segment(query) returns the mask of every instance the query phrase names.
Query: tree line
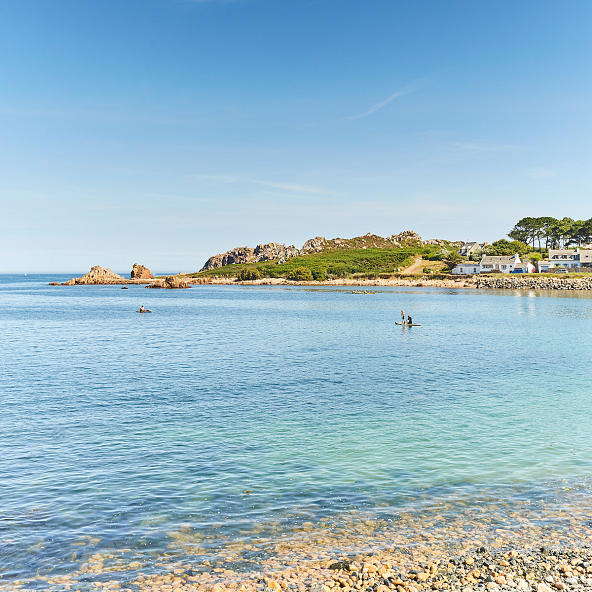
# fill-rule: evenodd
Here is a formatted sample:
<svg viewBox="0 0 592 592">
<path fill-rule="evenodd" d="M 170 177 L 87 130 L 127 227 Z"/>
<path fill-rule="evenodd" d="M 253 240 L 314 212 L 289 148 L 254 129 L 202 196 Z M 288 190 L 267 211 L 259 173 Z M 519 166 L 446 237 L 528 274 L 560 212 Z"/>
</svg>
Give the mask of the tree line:
<svg viewBox="0 0 592 592">
<path fill-rule="evenodd" d="M 513 240 L 532 245 L 534 251 L 537 246 L 540 252 L 543 244 L 545 249 L 550 249 L 568 248 L 572 246 L 581 246 L 592 242 L 592 218 L 585 220 L 577 220 L 567 217 L 556 219 L 552 217 L 525 217 L 518 221 L 508 235 Z"/>
</svg>

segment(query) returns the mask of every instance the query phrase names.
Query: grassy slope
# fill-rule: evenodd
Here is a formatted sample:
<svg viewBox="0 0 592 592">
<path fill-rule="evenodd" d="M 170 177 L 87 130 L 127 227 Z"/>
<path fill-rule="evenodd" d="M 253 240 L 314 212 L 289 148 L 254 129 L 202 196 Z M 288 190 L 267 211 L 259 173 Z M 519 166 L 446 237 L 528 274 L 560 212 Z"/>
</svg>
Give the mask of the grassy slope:
<svg viewBox="0 0 592 592">
<path fill-rule="evenodd" d="M 381 273 L 393 273 L 396 267 L 404 268 L 412 264 L 416 255 L 430 255 L 435 249 L 431 247 L 417 246 L 398 248 L 330 248 L 320 253 L 303 255 L 289 259 L 284 265 L 269 261 L 247 264 L 231 265 L 211 270 L 191 274 L 191 277 L 235 277 L 241 269 L 257 268 L 262 277 L 287 277 L 292 270 L 298 267 L 306 267 L 312 271 L 340 277 L 355 274 L 362 274 L 373 275 Z"/>
</svg>

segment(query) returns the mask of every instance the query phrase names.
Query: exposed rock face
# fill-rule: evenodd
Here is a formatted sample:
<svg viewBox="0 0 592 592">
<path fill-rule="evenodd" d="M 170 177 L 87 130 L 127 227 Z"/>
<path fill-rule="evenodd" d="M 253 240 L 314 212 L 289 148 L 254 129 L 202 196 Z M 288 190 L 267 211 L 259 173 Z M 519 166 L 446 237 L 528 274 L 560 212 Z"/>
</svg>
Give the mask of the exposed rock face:
<svg viewBox="0 0 592 592">
<path fill-rule="evenodd" d="M 424 245 L 445 246 L 446 242 L 444 240 L 440 239 L 429 239 L 424 241 L 423 242 Z"/>
<path fill-rule="evenodd" d="M 211 256 L 200 271 L 204 271 L 214 269 L 233 264 L 248 263 L 254 261 L 254 249 L 247 247 L 237 247 L 225 253 Z"/>
<path fill-rule="evenodd" d="M 61 285 L 79 285 L 100 284 L 119 283 L 126 280 L 123 277 L 113 272 L 108 268 L 103 268 L 97 265 L 98 266 L 93 266 L 89 272 L 80 278 L 73 278 Z"/>
<path fill-rule="evenodd" d="M 310 253 L 321 252 L 326 244 L 328 239 L 318 236 L 305 242 L 301 250 L 304 253 Z M 337 240 L 342 240 L 340 239 L 334 239 Z"/>
<path fill-rule="evenodd" d="M 393 243 L 398 244 L 404 245 L 413 244 L 423 244 L 421 236 L 413 231 L 404 231 L 396 235 L 392 235 L 388 237 Z"/>
<path fill-rule="evenodd" d="M 297 256 L 301 253 L 292 245 L 286 247 L 285 244 L 273 243 L 269 243 L 264 245 L 258 245 L 254 250 L 255 262 L 282 259 L 288 259 L 288 258 Z"/>
<path fill-rule="evenodd" d="M 154 277 L 150 270 L 144 266 L 134 263 L 131 273 L 131 279 L 154 279 Z"/>
<path fill-rule="evenodd" d="M 204 266 L 200 271 L 204 271 L 214 269 L 233 264 L 249 263 L 273 260 L 284 260 L 290 257 L 298 256 L 299 252 L 293 245 L 286 247 L 285 244 L 272 243 L 261 244 L 254 248 L 244 247 L 237 247 L 225 253 L 210 257 Z"/>
<path fill-rule="evenodd" d="M 178 276 L 168 276 L 162 281 L 150 284 L 145 288 L 176 289 L 185 289 L 190 287 L 190 286 L 186 279 L 182 278 Z"/>
</svg>

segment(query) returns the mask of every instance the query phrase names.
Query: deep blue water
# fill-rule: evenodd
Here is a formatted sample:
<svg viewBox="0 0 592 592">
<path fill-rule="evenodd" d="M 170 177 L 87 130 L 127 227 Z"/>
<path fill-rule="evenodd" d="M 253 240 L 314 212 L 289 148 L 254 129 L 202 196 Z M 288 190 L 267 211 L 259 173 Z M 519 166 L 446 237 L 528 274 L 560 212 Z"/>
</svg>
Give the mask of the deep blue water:
<svg viewBox="0 0 592 592">
<path fill-rule="evenodd" d="M 71 571 L 82 560 L 81 537 L 94 540 L 95 549 L 141 555 L 214 553 L 226 541 L 266 530 L 270 539 L 289 536 L 292 528 L 303 521 L 336 520 L 353 512 L 395 517 L 403 511 L 463 500 L 488 499 L 567 505 L 566 490 L 578 491 L 578 501 L 586 507 L 592 470 L 592 371 L 592 299 L 585 293 L 529 292 L 380 288 L 372 295 L 354 295 L 346 289 L 309 289 L 301 287 L 199 286 L 177 291 L 111 286 L 48 287 L 47 282 L 72 276 L 0 276 L 0 572 L 5 578 L 22 577 L 56 567 Z M 404 328 L 393 325 L 405 308 L 422 327 Z M 142 304 L 155 312 L 143 315 L 134 312 Z"/>
</svg>

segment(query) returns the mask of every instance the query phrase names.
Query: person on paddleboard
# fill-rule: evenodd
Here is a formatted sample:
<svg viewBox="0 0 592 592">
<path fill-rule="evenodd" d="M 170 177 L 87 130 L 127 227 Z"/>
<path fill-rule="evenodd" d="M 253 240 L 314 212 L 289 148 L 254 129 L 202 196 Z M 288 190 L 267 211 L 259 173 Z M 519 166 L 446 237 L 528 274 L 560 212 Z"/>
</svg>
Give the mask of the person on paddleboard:
<svg viewBox="0 0 592 592">
<path fill-rule="evenodd" d="M 144 306 L 142 304 L 139 311 L 140 312 L 145 312 L 146 310 Z"/>
<path fill-rule="evenodd" d="M 407 317 L 407 323 L 408 325 L 412 325 L 413 324 L 412 322 L 412 318 L 409 314 Z"/>
<path fill-rule="evenodd" d="M 403 309 L 401 312 L 401 320 L 402 324 L 405 324 L 406 320 L 405 322 L 405 312 Z"/>
</svg>

